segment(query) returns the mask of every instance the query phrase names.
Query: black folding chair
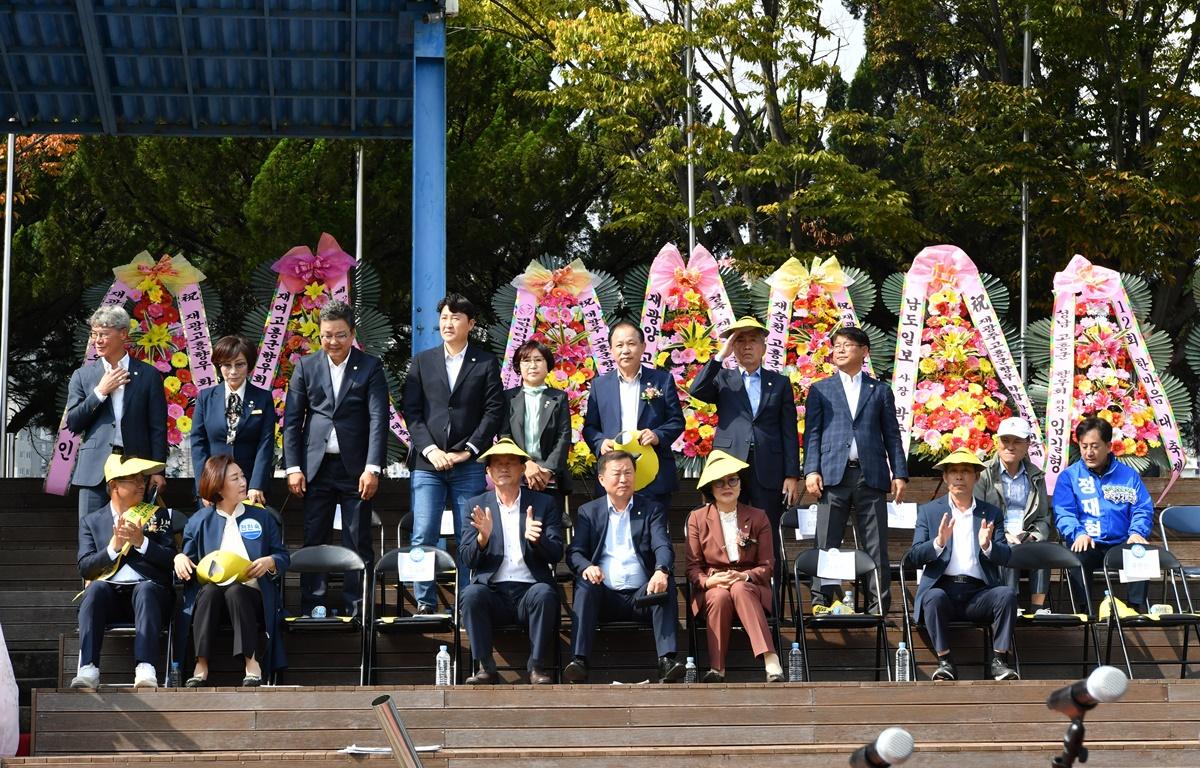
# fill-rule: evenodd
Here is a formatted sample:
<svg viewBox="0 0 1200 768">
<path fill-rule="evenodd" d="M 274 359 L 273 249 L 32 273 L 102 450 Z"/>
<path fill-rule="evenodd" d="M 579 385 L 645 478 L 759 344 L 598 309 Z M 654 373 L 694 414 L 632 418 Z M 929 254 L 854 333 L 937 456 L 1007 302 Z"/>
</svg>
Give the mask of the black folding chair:
<svg viewBox="0 0 1200 768">
<path fill-rule="evenodd" d="M 1151 545 L 1128 545 L 1114 546 L 1106 553 L 1103 565 L 1103 572 L 1108 595 L 1114 594 L 1114 582 L 1123 566 L 1124 551 L 1140 546 L 1148 552 L 1157 551 L 1163 577 L 1161 583 L 1161 600 L 1174 606 L 1176 612 L 1162 614 L 1152 617 L 1143 613 L 1133 617 L 1120 618 L 1115 608 L 1109 611 L 1107 622 L 1106 664 L 1111 661 L 1112 639 L 1115 630 L 1119 640 L 1128 676 L 1133 679 L 1133 666 L 1158 666 L 1156 659 L 1131 660 L 1124 632 L 1132 628 L 1143 630 L 1183 628 L 1183 645 L 1180 656 L 1180 679 L 1186 677 L 1188 665 L 1199 663 L 1188 659 L 1190 637 L 1194 630 L 1200 638 L 1200 616 L 1195 613 L 1184 569 L 1176 557 L 1167 550 Z M 1168 583 L 1171 587 L 1171 593 L 1166 592 Z M 1147 589 L 1148 604 L 1152 602 Z"/>
<path fill-rule="evenodd" d="M 454 684 L 458 683 L 459 654 L 461 643 L 461 633 L 457 611 L 431 614 L 419 614 L 415 613 L 416 601 L 399 578 L 400 558 L 415 551 L 434 557 L 434 581 L 453 591 L 454 605 L 458 606 L 458 568 L 454 558 L 444 550 L 425 546 L 405 546 L 391 550 L 381 557 L 374 570 L 374 581 L 380 589 L 381 601 L 379 609 L 375 608 L 375 601 L 371 599 L 367 636 L 367 680 L 370 685 L 377 671 L 412 671 L 428 668 L 424 665 L 397 667 L 382 667 L 375 664 L 377 634 L 412 632 L 419 633 L 453 631 L 453 642 L 451 679 Z M 393 587 L 396 599 L 389 609 L 388 599 L 389 585 Z"/>
<path fill-rule="evenodd" d="M 912 642 L 913 630 L 924 634 L 927 644 L 932 647 L 926 627 L 912 619 L 916 589 L 919 585 L 918 573 L 923 567 L 915 563 L 912 558 L 914 549 L 910 549 L 899 563 L 899 573 L 902 598 L 905 637 L 910 653 L 913 680 L 917 679 L 917 654 Z M 994 645 L 990 621 L 975 622 L 964 620 L 948 622 L 948 629 L 979 629 L 983 636 L 982 655 L 980 665 L 986 675 L 989 666 Z M 912 583 L 912 592 L 907 586 Z M 1019 659 L 1017 665 L 1019 670 Z"/>
<path fill-rule="evenodd" d="M 776 587 L 776 603 L 779 609 L 777 613 L 781 622 L 787 621 L 790 616 L 794 626 L 800 602 L 794 571 L 784 568 L 782 572 L 782 583 Z M 788 547 L 789 541 L 799 546 L 800 542 L 796 537 L 799 525 L 797 507 L 790 507 L 783 512 L 778 530 L 778 539 L 776 549 L 776 556 L 782 563 L 791 562 Z"/>
<path fill-rule="evenodd" d="M 317 545 L 303 548 L 291 554 L 291 562 L 289 570 L 298 573 L 325 573 L 355 571 L 362 571 L 362 600 L 363 612 L 369 611 L 368 596 L 370 592 L 371 573 L 367 571 L 365 563 L 357 553 L 347 548 L 335 545 Z M 354 632 L 359 635 L 359 651 L 358 684 L 366 685 L 366 622 L 359 616 L 330 616 L 319 618 L 308 616 L 285 617 L 284 626 L 290 632 L 306 632 L 321 631 Z M 330 671 L 352 671 L 352 667 L 325 667 Z"/>
<path fill-rule="evenodd" d="M 1160 533 L 1164 549 L 1170 550 L 1167 530 L 1193 537 L 1200 537 L 1200 506 L 1181 506 L 1170 506 L 1163 510 L 1159 519 Z M 1185 577 L 1195 580 L 1200 578 L 1200 566 L 1190 566 L 1184 565 L 1183 570 Z"/>
<path fill-rule="evenodd" d="M 805 667 L 805 679 L 811 681 L 811 670 L 832 671 L 857 671 L 863 667 L 840 665 L 811 665 L 807 643 L 807 630 L 841 630 L 876 629 L 876 642 L 874 672 L 876 681 L 880 680 L 882 672 L 886 672 L 889 681 L 893 679 L 887 655 L 890 650 L 886 638 L 886 616 L 870 613 L 807 615 L 801 602 L 796 613 L 796 641 L 800 643 Z M 877 594 L 881 594 L 879 573 L 872 558 L 862 550 L 841 550 L 854 553 L 855 585 L 858 594 L 863 594 L 864 578 L 873 578 Z M 816 576 L 821 550 L 811 549 L 800 554 L 796 559 L 793 567 L 795 583 L 799 584 L 804 577 L 811 579 Z"/>
<path fill-rule="evenodd" d="M 1075 553 L 1058 543 L 1048 542 L 1030 542 L 1011 547 L 1011 554 L 1007 567 L 1019 571 L 1031 571 L 1041 569 L 1060 569 L 1060 581 L 1065 582 L 1071 607 L 1071 613 L 1018 615 L 1014 628 L 1013 643 L 1018 675 L 1022 674 L 1020 656 L 1016 651 L 1017 635 L 1016 629 L 1029 627 L 1063 629 L 1081 629 L 1083 635 L 1081 653 L 1081 676 L 1087 675 L 1089 663 L 1089 639 L 1096 649 L 1096 664 L 1099 664 L 1099 645 L 1096 630 L 1096 620 L 1092 612 L 1086 579 L 1080 579 L 1083 583 L 1083 594 L 1077 598 L 1070 580 L 1065 574 L 1072 569 L 1078 569 L 1082 578 L 1083 567 Z M 1027 661 L 1024 666 L 1057 666 L 1061 663 L 1056 660 L 1042 661 Z"/>
<path fill-rule="evenodd" d="M 692 609 L 692 583 L 685 577 L 683 581 L 684 604 L 685 618 L 689 641 L 689 655 L 693 657 L 699 665 L 700 660 L 699 649 L 699 636 L 701 631 L 706 629 L 706 618 L 701 615 L 695 615 Z M 775 647 L 779 653 L 783 653 L 781 644 L 779 615 L 780 611 L 780 598 L 773 577 L 770 584 L 772 592 L 772 610 L 767 614 L 766 619 Z M 761 669 L 761 666 L 753 666 L 735 667 L 727 666 L 727 670 L 738 670 Z M 735 613 L 733 625 L 734 630 L 743 628 Z"/>
</svg>

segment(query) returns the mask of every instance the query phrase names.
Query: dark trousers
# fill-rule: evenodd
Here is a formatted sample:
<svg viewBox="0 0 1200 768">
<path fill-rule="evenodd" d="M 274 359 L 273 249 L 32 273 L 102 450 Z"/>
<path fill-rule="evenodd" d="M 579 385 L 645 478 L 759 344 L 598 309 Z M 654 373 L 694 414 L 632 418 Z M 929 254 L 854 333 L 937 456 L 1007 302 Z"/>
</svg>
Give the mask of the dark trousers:
<svg viewBox="0 0 1200 768">
<path fill-rule="evenodd" d="M 110 503 L 110 497 L 106 483 L 102 482 L 93 486 L 76 486 L 78 490 L 78 513 L 80 521 L 87 515 Z"/>
<path fill-rule="evenodd" d="M 596 628 L 601 621 L 634 621 L 651 624 L 655 635 L 656 653 L 660 657 L 675 653 L 678 610 L 674 580 L 668 579 L 667 598 L 665 602 L 659 602 L 646 607 L 638 607 L 634 601 L 638 597 L 647 594 L 647 584 L 636 590 L 611 590 L 603 583 L 595 585 L 582 579 L 576 579 L 572 610 L 573 620 L 572 646 L 574 656 L 587 658 L 590 653 Z"/>
<path fill-rule="evenodd" d="M 346 470 L 340 455 L 326 454 L 316 474 L 308 480 L 304 498 L 304 547 L 326 544 L 332 530 L 336 504 L 341 506 L 342 545 L 358 553 L 370 572 L 375 558 L 371 533 L 372 502 L 361 500 L 358 491 L 358 477 L 351 477 Z M 307 615 L 314 606 L 326 603 L 326 575 L 319 573 L 301 573 L 301 609 Z M 346 611 L 358 613 L 362 599 L 362 574 L 356 570 L 344 573 L 344 603 Z"/>
<path fill-rule="evenodd" d="M 530 670 L 543 668 L 544 663 L 553 656 L 551 649 L 558 620 L 560 603 L 555 586 L 543 583 L 500 582 L 487 584 L 471 583 L 460 596 L 462 620 L 467 630 L 473 657 L 490 671 L 496 669 L 493 657 L 493 628 L 498 625 L 523 623 L 528 629 L 531 642 L 531 654 L 527 665 Z"/>
<path fill-rule="evenodd" d="M 1093 588 L 1095 571 L 1102 567 L 1107 552 L 1114 547 L 1121 547 L 1124 543 L 1106 544 L 1096 543 L 1093 548 L 1076 554 L 1082 564 L 1085 578 L 1093 604 L 1097 604 L 1103 596 L 1104 588 Z M 1129 603 L 1144 609 L 1147 602 L 1149 582 L 1141 581 L 1126 584 L 1126 595 Z M 1078 569 L 1068 569 L 1068 577 L 1077 600 L 1082 605 L 1084 590 Z"/>
<path fill-rule="evenodd" d="M 210 583 L 201 587 L 197 595 L 193 611 L 193 630 L 196 657 L 211 658 L 222 617 L 228 615 L 233 631 L 233 656 L 261 658 L 263 617 L 264 610 L 262 596 L 259 590 L 240 583 L 235 583 L 225 586 Z"/>
<path fill-rule="evenodd" d="M 929 633 L 934 651 L 940 655 L 950 651 L 948 625 L 952 621 L 968 620 L 977 623 L 990 622 L 993 636 L 993 650 L 1006 652 L 1010 649 L 1017 608 L 1017 597 L 1007 585 L 988 587 L 981 581 L 970 583 L 962 583 L 943 578 L 923 594 L 921 609 L 922 621 Z"/>
<path fill-rule="evenodd" d="M 847 466 L 842 481 L 836 486 L 826 485 L 818 504 L 816 531 L 817 546 L 821 549 L 841 548 L 847 521 L 853 520 L 861 549 L 870 556 L 878 568 L 882 596 L 875 594 L 874 578 L 867 578 L 866 591 L 869 597 L 867 604 L 870 609 L 882 604 L 882 612 L 885 616 L 890 606 L 890 590 L 891 576 L 887 548 L 888 523 L 887 518 L 886 493 L 866 485 L 859 466 Z M 813 589 L 822 591 L 828 599 L 832 594 L 832 585 L 836 583 L 813 577 Z M 850 517 L 851 507 L 855 516 Z"/>
<path fill-rule="evenodd" d="M 100 657 L 105 630 L 109 625 L 133 622 L 135 629 L 134 653 L 136 662 L 156 665 L 160 650 L 160 634 L 168 613 L 174 602 L 174 592 L 167 586 L 149 579 L 133 584 L 114 584 L 107 581 L 93 581 L 85 590 L 79 607 L 80 665 L 91 664 L 99 666 Z"/>
<path fill-rule="evenodd" d="M 764 511 L 770 522 L 775 555 L 775 564 L 774 577 L 776 585 L 781 585 L 784 565 L 779 550 L 779 530 L 781 517 L 784 510 L 782 484 L 783 477 L 779 478 L 779 486 L 773 487 L 762 484 L 759 479 L 754 466 L 756 447 L 751 447 L 746 461 L 751 465 L 750 470 L 744 473 L 740 498 L 741 502 Z"/>
</svg>

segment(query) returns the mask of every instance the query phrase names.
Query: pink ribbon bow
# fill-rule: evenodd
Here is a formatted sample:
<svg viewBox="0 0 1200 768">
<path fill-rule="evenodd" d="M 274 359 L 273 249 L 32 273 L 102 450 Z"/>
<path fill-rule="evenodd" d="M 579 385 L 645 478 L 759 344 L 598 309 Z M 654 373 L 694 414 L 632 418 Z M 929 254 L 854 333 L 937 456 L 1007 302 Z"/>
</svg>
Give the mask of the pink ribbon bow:
<svg viewBox="0 0 1200 768">
<path fill-rule="evenodd" d="M 1102 300 L 1112 300 L 1120 297 L 1123 289 L 1119 273 L 1113 270 L 1093 264 L 1082 255 L 1076 254 L 1064 270 L 1056 274 L 1054 281 L 1054 291 L 1056 296 L 1079 295 L 1083 301 Z"/>
<path fill-rule="evenodd" d="M 298 246 L 290 250 L 271 266 L 278 273 L 286 288 L 293 293 L 298 293 L 311 283 L 328 281 L 344 275 L 355 265 L 355 259 L 343 250 L 332 236 L 322 232 L 315 255 L 308 246 Z"/>
<path fill-rule="evenodd" d="M 660 251 L 652 263 L 649 274 L 649 291 L 666 294 L 676 284 L 686 289 L 691 289 L 703 295 L 707 296 L 720 287 L 719 266 L 713 256 L 706 250 L 698 246 L 693 252 L 689 262 L 686 266 L 679 251 L 673 244 L 667 243 Z"/>
<path fill-rule="evenodd" d="M 936 281 L 938 290 L 945 283 L 953 284 L 957 281 L 959 288 L 965 292 L 981 286 L 978 269 L 968 255 L 960 247 L 949 245 L 928 246 L 919 253 L 908 273 L 908 279 L 919 285 L 930 285 Z"/>
</svg>

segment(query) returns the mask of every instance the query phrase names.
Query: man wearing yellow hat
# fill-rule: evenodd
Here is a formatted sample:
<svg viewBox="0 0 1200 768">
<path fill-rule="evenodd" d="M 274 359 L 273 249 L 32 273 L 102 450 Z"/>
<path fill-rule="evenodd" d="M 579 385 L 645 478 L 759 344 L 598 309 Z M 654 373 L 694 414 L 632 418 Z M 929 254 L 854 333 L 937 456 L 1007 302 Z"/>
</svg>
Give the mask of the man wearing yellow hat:
<svg viewBox="0 0 1200 768">
<path fill-rule="evenodd" d="M 80 522 L 78 564 L 81 577 L 91 582 L 84 591 L 79 610 L 80 657 L 77 675 L 71 682 L 72 688 L 96 688 L 100 678 L 99 661 L 105 629 L 111 623 L 133 621 L 135 628 L 135 687 L 157 687 L 156 663 L 159 655 L 161 629 L 173 602 L 171 571 L 175 550 L 168 513 L 162 509 L 152 510 L 142 503 L 148 477 L 164 472 L 164 463 L 114 454 L 105 463 L 104 472 L 111 503 L 85 516 Z"/>
<path fill-rule="evenodd" d="M 470 571 L 470 582 L 460 595 L 461 615 L 478 669 L 465 681 L 469 685 L 485 685 L 500 682 L 493 655 L 493 625 L 519 623 L 527 625 L 532 645 L 528 665 L 530 683 L 538 685 L 554 682 L 543 665 L 552 655 L 560 607 L 553 569 L 564 553 L 563 534 L 559 506 L 551 496 L 520 486 L 528 454 L 508 438 L 503 438 L 479 457 L 496 489 L 474 497 L 467 502 L 474 536 L 469 529 L 459 547 L 460 563 Z"/>
<path fill-rule="evenodd" d="M 957 680 L 957 671 L 950 654 L 948 622 L 958 620 L 991 623 L 994 653 L 988 674 L 995 680 L 1017 679 L 1017 673 L 1006 663 L 1017 609 L 1017 596 L 1005 583 L 1000 568 L 1008 562 L 1011 552 L 1004 535 L 1004 513 L 993 505 L 974 497 L 973 490 L 984 465 L 972 452 L 960 449 L 943 458 L 935 467 L 941 469 L 949 494 L 919 506 L 910 560 L 916 566 L 924 569 L 914 602 L 914 621 L 923 621 L 938 659 L 938 666 L 932 676 L 933 680 Z"/>
<path fill-rule="evenodd" d="M 784 506 L 798 503 L 802 492 L 796 405 L 790 380 L 781 374 L 761 368 L 766 349 L 767 329 L 754 317 L 743 317 L 726 330 L 724 347 L 696 375 L 690 389 L 691 397 L 717 405 L 718 425 L 713 441 L 713 449 L 725 451 L 750 464 L 740 496 L 742 502 L 765 512 L 776 535 Z M 737 360 L 737 369 L 724 368 L 723 362 L 731 356 Z"/>
</svg>

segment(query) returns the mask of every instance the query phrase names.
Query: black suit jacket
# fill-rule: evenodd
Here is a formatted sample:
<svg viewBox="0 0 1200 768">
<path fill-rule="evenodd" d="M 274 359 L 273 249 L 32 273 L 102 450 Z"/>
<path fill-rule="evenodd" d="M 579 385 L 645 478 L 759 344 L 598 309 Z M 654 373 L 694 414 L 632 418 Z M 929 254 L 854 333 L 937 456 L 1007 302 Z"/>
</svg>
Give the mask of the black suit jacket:
<svg viewBox="0 0 1200 768">
<path fill-rule="evenodd" d="M 549 386 L 541 395 L 542 406 L 540 418 L 540 452 L 543 457 L 540 465 L 553 471 L 558 489 L 568 492 L 568 457 L 571 447 L 571 419 L 567 393 Z M 504 391 L 507 407 L 507 417 L 504 421 L 501 436 L 510 438 L 523 449 L 528 451 L 525 435 L 526 399 L 521 386 Z"/>
<path fill-rule="evenodd" d="M 413 359 L 408 372 L 404 394 L 404 413 L 412 440 L 414 468 L 427 471 L 437 471 L 422 453 L 431 445 L 448 452 L 468 450 L 475 456 L 491 447 L 501 428 L 505 407 L 498 360 L 487 351 L 473 344 L 468 344 L 454 388 L 450 389 L 445 366 L 444 346 L 440 345 L 420 353 Z"/>
<path fill-rule="evenodd" d="M 286 399 L 283 430 L 284 468 L 299 467 L 310 482 L 320 467 L 330 432 L 336 428 L 342 461 L 349 476 L 355 479 L 363 473 L 366 464 L 385 467 L 389 413 L 386 377 L 380 359 L 356 349 L 350 349 L 340 393 L 335 399 L 327 355 L 322 350 L 303 357 L 293 371 Z"/>
<path fill-rule="evenodd" d="M 524 560 L 534 578 L 540 583 L 555 584 L 554 567 L 563 555 L 563 535 L 561 515 L 553 499 L 542 493 L 523 488 L 520 494 L 519 532 Z M 471 571 L 471 583 L 488 584 L 504 561 L 504 532 L 500 519 L 499 504 L 494 490 L 474 497 L 467 502 L 466 508 L 469 512 L 477 506 L 491 511 L 493 529 L 486 548 L 480 548 L 473 528 L 468 531 L 459 547 L 459 555 L 463 565 Z M 542 534 L 537 543 L 532 546 L 525 538 L 527 508 L 533 506 L 534 519 L 543 522 Z"/>
<path fill-rule="evenodd" d="M 647 578 L 660 568 L 673 573 L 674 553 L 669 534 L 667 512 L 662 505 L 635 494 L 629 512 L 631 537 L 644 566 Z M 607 495 L 579 506 L 575 516 L 572 539 L 567 551 L 568 565 L 578 579 L 589 565 L 599 565 L 603 554 L 609 514 Z"/>
<path fill-rule="evenodd" d="M 104 481 L 103 467 L 111 452 L 117 435 L 111 395 L 102 401 L 95 395 L 94 390 L 104 373 L 102 361 L 96 360 L 76 370 L 71 376 L 66 407 L 66 427 L 82 439 L 72 478 L 73 484 L 84 486 L 98 485 Z M 167 457 L 167 409 L 162 374 L 154 367 L 131 356 L 129 362 L 130 381 L 124 388 L 121 427 L 121 443 L 125 455 L 165 462 Z"/>
<path fill-rule="evenodd" d="M 781 488 L 785 477 L 801 477 L 796 408 L 791 384 L 787 377 L 760 367 L 760 399 L 758 413 L 754 413 L 739 369 L 724 369 L 719 361 L 712 359 L 702 367 L 693 380 L 690 391 L 692 397 L 717 405 L 718 425 L 712 448 L 724 450 L 744 460 L 748 459 L 750 444 L 756 448 L 752 469 L 759 484 L 767 488 Z"/>
<path fill-rule="evenodd" d="M 237 432 L 232 445 L 227 443 L 228 427 L 225 411 L 228 387 L 223 383 L 200 391 L 196 401 L 190 438 L 196 491 L 199 492 L 199 484 L 206 461 L 213 456 L 231 453 L 247 478 L 248 488 L 266 491 L 273 473 L 276 417 L 274 402 L 270 392 L 247 383 Z"/>
<path fill-rule="evenodd" d="M 176 553 L 173 534 L 170 528 L 170 513 L 160 508 L 155 517 L 146 527 L 147 550 L 143 555 L 131 547 L 129 553 L 121 558 L 122 564 L 126 564 L 143 577 L 170 587 L 172 583 L 172 573 L 173 559 Z M 79 532 L 78 567 L 81 578 L 91 581 L 110 568 L 117 561 L 109 556 L 107 548 L 113 534 L 113 523 L 111 506 L 107 504 L 86 516 L 80 521 Z"/>
</svg>

